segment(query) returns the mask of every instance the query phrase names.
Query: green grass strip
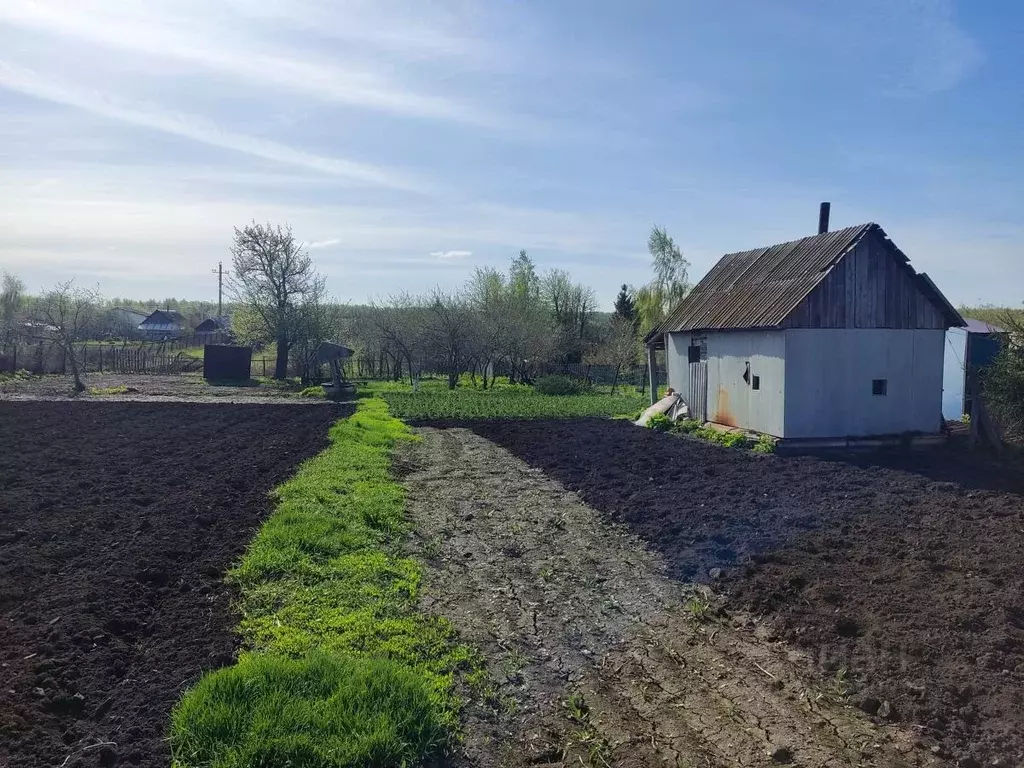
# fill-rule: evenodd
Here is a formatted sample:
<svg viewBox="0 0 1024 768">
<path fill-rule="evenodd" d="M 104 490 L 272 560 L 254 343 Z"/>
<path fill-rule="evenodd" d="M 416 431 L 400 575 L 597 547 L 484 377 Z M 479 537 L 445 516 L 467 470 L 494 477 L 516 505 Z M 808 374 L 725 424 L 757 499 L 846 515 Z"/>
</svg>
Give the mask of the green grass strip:
<svg viewBox="0 0 1024 768">
<path fill-rule="evenodd" d="M 251 768 L 281 766 L 296 768 L 333 768 L 337 766 L 414 766 L 426 763 L 452 742 L 458 727 L 459 701 L 453 690 L 453 676 L 459 668 L 481 675 L 479 662 L 471 650 L 459 643 L 449 622 L 417 612 L 421 575 L 420 564 L 402 555 L 400 546 L 408 528 L 404 513 L 404 490 L 390 475 L 391 452 L 397 441 L 416 439 L 402 422 L 390 416 L 385 401 L 374 398 L 360 401 L 356 414 L 332 427 L 329 448 L 300 467 L 296 475 L 274 491 L 277 506 L 228 580 L 239 588 L 244 651 L 236 666 L 210 673 L 185 695 L 172 714 L 171 743 L 175 768 Z"/>
</svg>

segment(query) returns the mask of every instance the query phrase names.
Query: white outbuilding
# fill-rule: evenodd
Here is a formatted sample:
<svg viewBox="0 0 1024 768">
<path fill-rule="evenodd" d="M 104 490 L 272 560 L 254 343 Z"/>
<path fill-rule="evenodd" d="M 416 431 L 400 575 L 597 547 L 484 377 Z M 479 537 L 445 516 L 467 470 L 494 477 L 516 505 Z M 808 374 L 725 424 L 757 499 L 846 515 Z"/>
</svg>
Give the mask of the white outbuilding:
<svg viewBox="0 0 1024 768">
<path fill-rule="evenodd" d="M 848 440 L 852 438 L 938 434 L 941 430 L 945 333 L 948 328 L 964 326 L 964 320 L 925 274 L 918 274 L 878 224 L 868 223 L 772 246 L 725 255 L 645 340 L 652 358 L 654 349 L 664 349 L 668 382 L 685 400 L 694 419 L 749 430 L 789 440 Z M 822 229 L 827 229 L 827 210 L 823 206 Z"/>
</svg>

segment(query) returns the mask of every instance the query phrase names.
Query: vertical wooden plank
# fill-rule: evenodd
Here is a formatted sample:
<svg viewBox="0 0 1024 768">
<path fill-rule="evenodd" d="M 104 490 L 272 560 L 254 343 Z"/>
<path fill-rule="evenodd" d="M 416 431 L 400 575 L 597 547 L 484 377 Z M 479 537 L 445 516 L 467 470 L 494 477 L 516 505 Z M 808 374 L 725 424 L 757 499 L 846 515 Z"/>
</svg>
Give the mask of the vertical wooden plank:
<svg viewBox="0 0 1024 768">
<path fill-rule="evenodd" d="M 650 390 L 650 401 L 652 405 L 658 400 L 658 379 L 656 361 L 656 352 L 652 344 L 647 349 L 649 382 Z"/>
</svg>

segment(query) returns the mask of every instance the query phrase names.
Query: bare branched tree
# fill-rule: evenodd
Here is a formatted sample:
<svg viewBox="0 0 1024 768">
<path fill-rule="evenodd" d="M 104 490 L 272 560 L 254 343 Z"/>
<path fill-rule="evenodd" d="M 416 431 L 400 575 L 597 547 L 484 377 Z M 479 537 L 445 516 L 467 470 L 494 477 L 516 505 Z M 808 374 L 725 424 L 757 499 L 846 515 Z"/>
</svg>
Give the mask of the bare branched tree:
<svg viewBox="0 0 1024 768">
<path fill-rule="evenodd" d="M 75 343 L 83 338 L 92 321 L 95 310 L 100 301 L 99 290 L 76 287 L 72 279 L 58 284 L 43 294 L 35 305 L 35 321 L 45 327 L 45 331 L 62 349 L 71 368 L 75 392 L 81 392 L 86 388 L 82 380 L 74 347 Z"/>
<path fill-rule="evenodd" d="M 274 377 L 281 380 L 287 377 L 290 346 L 300 339 L 307 324 L 302 319 L 310 316 L 311 308 L 319 304 L 325 292 L 325 280 L 316 272 L 312 260 L 293 236 L 290 226 L 253 223 L 241 229 L 235 228 L 232 249 L 232 270 L 228 283 L 229 291 L 235 301 L 252 312 L 266 340 L 277 343 Z"/>
<path fill-rule="evenodd" d="M 435 288 L 428 296 L 424 316 L 424 326 L 425 338 L 429 348 L 437 354 L 447 376 L 449 389 L 456 389 L 459 376 L 466 368 L 476 349 L 475 331 L 476 327 L 474 311 L 471 304 L 463 294 L 446 292 Z"/>
<path fill-rule="evenodd" d="M 610 320 L 602 346 L 603 357 L 606 362 L 615 367 L 614 375 L 612 383 L 612 393 L 615 393 L 622 370 L 627 369 L 638 361 L 640 350 L 640 345 L 636 332 L 634 324 L 630 318 L 615 314 Z"/>
<path fill-rule="evenodd" d="M 368 315 L 369 322 L 375 330 L 380 343 L 378 353 L 390 360 L 392 379 L 401 380 L 403 365 L 409 374 L 410 382 L 420 374 L 424 359 L 423 337 L 424 333 L 423 316 L 424 312 L 421 300 L 410 294 L 403 292 L 371 303 Z"/>
</svg>

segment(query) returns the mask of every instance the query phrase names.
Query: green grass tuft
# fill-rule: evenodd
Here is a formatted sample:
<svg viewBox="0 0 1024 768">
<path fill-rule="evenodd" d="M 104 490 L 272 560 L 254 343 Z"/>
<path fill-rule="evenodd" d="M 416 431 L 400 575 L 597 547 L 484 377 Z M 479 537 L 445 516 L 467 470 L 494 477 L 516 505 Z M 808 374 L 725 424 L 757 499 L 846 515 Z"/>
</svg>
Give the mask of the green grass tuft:
<svg viewBox="0 0 1024 768">
<path fill-rule="evenodd" d="M 227 579 L 239 588 L 240 632 L 246 652 L 238 666 L 209 675 L 186 694 L 174 712 L 171 739 L 177 768 L 232 768 L 244 766 L 310 766 L 417 765 L 430 759 L 456 736 L 460 703 L 452 685 L 457 671 L 466 671 L 468 680 L 483 666 L 472 650 L 458 642 L 450 622 L 418 612 L 421 566 L 400 551 L 409 528 L 404 513 L 404 489 L 391 477 L 391 452 L 397 441 L 416 439 L 402 422 L 390 416 L 383 399 L 361 399 L 356 414 L 332 427 L 329 448 L 306 463 L 273 494 L 278 505 Z M 264 683 L 271 670 L 257 662 L 285 658 L 331 673 L 342 664 L 364 664 L 396 669 L 415 683 L 416 694 L 404 706 L 398 696 L 384 713 L 354 707 L 371 721 L 350 724 L 351 745 L 341 731 L 326 729 L 321 717 L 325 704 L 296 707 L 290 728 L 298 733 L 318 734 L 333 745 L 331 753 L 310 752 L 309 739 L 267 741 L 253 719 L 280 708 L 278 688 Z M 399 733 L 405 722 L 417 719 L 440 726 L 442 737 L 417 741 L 400 760 L 379 762 L 346 757 L 358 753 L 365 733 Z M 204 708 L 219 708 L 231 728 L 225 738 L 209 728 L 198 735 L 192 729 Z M 221 685 L 248 689 L 259 700 L 235 711 L 221 703 Z M 213 754 L 242 755 L 227 762 L 212 762 Z M 287 674 L 312 675 L 303 667 L 285 667 Z M 251 761 L 271 748 L 263 762 Z M 338 691 L 339 705 L 347 692 Z"/>
<path fill-rule="evenodd" d="M 98 396 L 109 395 L 119 395 L 128 393 L 129 389 L 126 385 L 118 385 L 120 386 L 102 387 L 94 387 L 89 390 L 90 394 Z"/>
<path fill-rule="evenodd" d="M 346 659 L 316 652 L 300 659 L 254 654 L 244 655 L 236 666 L 208 674 L 174 712 L 172 724 L 175 765 L 208 766 L 212 768 L 245 768 L 287 766 L 294 768 L 320 768 L 324 766 L 402 766 L 419 764 L 423 756 L 435 753 L 447 742 L 447 729 L 421 676 L 390 661 Z"/>
</svg>

